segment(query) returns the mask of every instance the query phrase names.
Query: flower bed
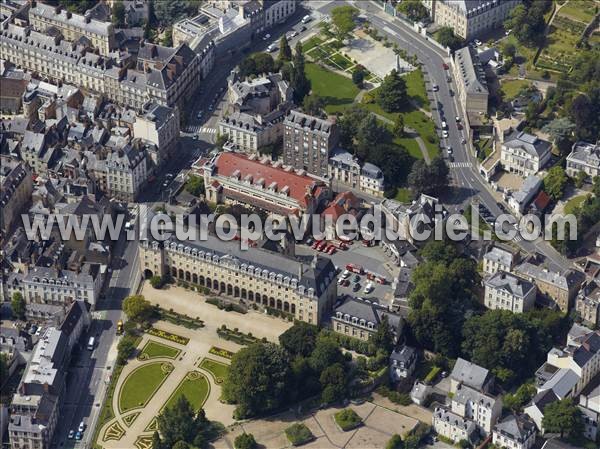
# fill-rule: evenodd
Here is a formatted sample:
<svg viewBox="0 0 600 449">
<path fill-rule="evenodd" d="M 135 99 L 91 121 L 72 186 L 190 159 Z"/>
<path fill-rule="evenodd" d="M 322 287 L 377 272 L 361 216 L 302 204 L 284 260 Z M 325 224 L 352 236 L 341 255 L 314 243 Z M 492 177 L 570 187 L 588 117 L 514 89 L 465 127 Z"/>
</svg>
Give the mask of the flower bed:
<svg viewBox="0 0 600 449">
<path fill-rule="evenodd" d="M 286 436 L 290 442 L 294 446 L 299 446 L 307 443 L 313 440 L 314 436 L 305 424 L 301 423 L 296 423 L 286 429 L 285 432 Z"/>
<path fill-rule="evenodd" d="M 344 431 L 349 431 L 356 428 L 362 424 L 362 420 L 358 414 L 351 408 L 347 408 L 340 411 L 335 414 L 334 417 L 336 424 Z"/>
<path fill-rule="evenodd" d="M 214 346 L 210 348 L 209 353 L 215 355 L 231 360 L 234 354 L 234 353 L 225 349 Z"/>
<path fill-rule="evenodd" d="M 146 331 L 150 335 L 165 339 L 182 345 L 187 345 L 189 338 L 180 336 L 175 334 L 152 327 Z"/>
<path fill-rule="evenodd" d="M 259 341 L 259 339 L 255 337 L 250 333 L 246 334 L 240 331 L 236 328 L 232 330 L 227 328 L 224 324 L 217 331 L 218 336 L 226 340 L 230 340 L 241 345 L 250 345 Z"/>
<path fill-rule="evenodd" d="M 187 328 L 195 330 L 204 327 L 204 322 L 197 318 L 191 318 L 186 315 L 180 314 L 176 312 L 159 309 L 159 316 L 161 320 L 167 321 L 173 324 L 183 326 Z"/>
</svg>

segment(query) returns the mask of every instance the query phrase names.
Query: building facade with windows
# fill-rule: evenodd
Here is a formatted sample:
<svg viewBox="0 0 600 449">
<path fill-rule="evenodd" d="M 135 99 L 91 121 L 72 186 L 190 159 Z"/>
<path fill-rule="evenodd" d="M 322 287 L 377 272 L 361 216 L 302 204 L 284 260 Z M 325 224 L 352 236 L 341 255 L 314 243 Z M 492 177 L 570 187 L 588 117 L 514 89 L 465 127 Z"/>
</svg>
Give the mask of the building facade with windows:
<svg viewBox="0 0 600 449">
<path fill-rule="evenodd" d="M 32 174 L 27 165 L 11 157 L 2 155 L 0 158 L 0 232 L 7 232 L 23 208 L 30 200 L 33 187 Z"/>
<path fill-rule="evenodd" d="M 442 27 L 446 26 L 451 27 L 456 35 L 461 37 L 466 40 L 470 40 L 488 31 L 501 27 L 512 9 L 520 3 L 520 0 L 425 0 L 424 4 L 430 12 L 434 23 Z"/>
<path fill-rule="evenodd" d="M 283 159 L 285 164 L 321 177 L 326 177 L 328 173 L 328 164 L 330 152 L 337 144 L 339 139 L 338 132 L 335 122 L 311 116 L 292 109 L 286 117 L 284 123 L 284 136 Z"/>
<path fill-rule="evenodd" d="M 143 113 L 137 115 L 133 124 L 133 138 L 140 139 L 144 142 L 152 144 L 156 149 L 156 157 L 151 157 L 154 164 L 158 166 L 162 165 L 168 158 L 174 154 L 176 148 L 180 130 L 180 125 L 179 112 L 178 108 L 171 108 L 155 103 L 145 104 Z"/>
<path fill-rule="evenodd" d="M 336 270 L 330 259 L 316 256 L 310 263 L 304 263 L 284 254 L 271 252 L 261 248 L 240 249 L 240 241 L 223 241 L 212 235 L 207 235 L 207 239 L 184 243 L 171 239 L 161 244 L 155 241 L 141 241 L 139 246 L 141 267 L 145 277 L 156 275 L 162 276 L 168 273 L 175 279 L 205 287 L 233 298 L 238 298 L 261 307 L 275 309 L 288 314 L 295 319 L 319 326 L 333 306 L 337 296 Z"/>
<path fill-rule="evenodd" d="M 474 116 L 487 114 L 489 93 L 484 69 L 476 52 L 469 46 L 456 51 L 453 62 L 454 76 L 457 88 L 457 94 L 464 111 L 467 115 Z"/>
<path fill-rule="evenodd" d="M 230 152 L 224 152 L 217 155 L 203 167 L 205 192 L 207 200 L 218 204 L 225 203 L 238 203 L 260 208 L 268 212 L 283 216 L 309 214 L 315 213 L 318 207 L 326 202 L 331 194 L 328 183 L 319 178 L 295 171 L 293 168 L 284 166 L 279 162 L 272 162 L 268 158 L 258 159 L 255 155 L 247 156 L 243 154 Z"/>
<path fill-rule="evenodd" d="M 566 162 L 566 173 L 571 177 L 576 177 L 581 172 L 587 174 L 586 178 L 589 182 L 596 176 L 600 175 L 600 144 L 594 144 L 586 142 L 576 142 L 573 146 L 571 153 L 568 156 Z"/>
<path fill-rule="evenodd" d="M 335 306 L 331 316 L 331 321 L 332 329 L 338 333 L 360 339 L 364 341 L 368 341 L 370 337 L 376 333 L 379 326 L 384 319 L 387 319 L 394 335 L 398 337 L 400 334 L 402 323 L 400 316 L 389 312 L 388 308 L 370 301 L 350 297 L 346 297 L 341 303 Z"/>
<path fill-rule="evenodd" d="M 509 172 L 518 174 L 524 178 L 535 175 L 550 161 L 552 145 L 547 141 L 541 139 L 536 136 L 522 132 L 517 131 L 506 137 L 501 146 L 501 163 L 504 169 Z"/>
<path fill-rule="evenodd" d="M 505 271 L 499 271 L 484 281 L 485 290 L 484 297 L 484 303 L 487 308 L 492 310 L 499 309 L 512 311 L 514 313 L 522 313 L 531 310 L 535 304 L 537 289 L 534 284 L 520 277 Z"/>
</svg>

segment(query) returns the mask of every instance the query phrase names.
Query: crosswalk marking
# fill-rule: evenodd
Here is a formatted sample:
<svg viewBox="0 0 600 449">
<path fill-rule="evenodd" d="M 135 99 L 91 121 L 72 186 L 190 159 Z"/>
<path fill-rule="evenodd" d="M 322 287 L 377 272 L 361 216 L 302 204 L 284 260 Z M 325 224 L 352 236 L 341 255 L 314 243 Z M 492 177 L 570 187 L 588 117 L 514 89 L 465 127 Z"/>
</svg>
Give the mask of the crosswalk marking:
<svg viewBox="0 0 600 449">
<path fill-rule="evenodd" d="M 217 133 L 217 129 L 213 128 L 206 127 L 202 127 L 200 130 L 200 133 L 209 134 L 215 134 Z"/>
<path fill-rule="evenodd" d="M 472 166 L 471 162 L 452 162 L 448 164 L 450 168 L 471 168 Z"/>
</svg>

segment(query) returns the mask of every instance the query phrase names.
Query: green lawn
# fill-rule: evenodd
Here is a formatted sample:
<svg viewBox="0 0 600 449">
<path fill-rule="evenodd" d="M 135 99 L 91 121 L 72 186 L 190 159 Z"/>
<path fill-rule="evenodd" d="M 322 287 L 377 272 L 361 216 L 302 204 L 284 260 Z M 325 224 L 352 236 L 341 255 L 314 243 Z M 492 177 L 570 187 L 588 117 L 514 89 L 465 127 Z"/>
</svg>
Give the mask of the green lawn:
<svg viewBox="0 0 600 449">
<path fill-rule="evenodd" d="M 408 153 L 415 159 L 423 159 L 423 155 L 417 142 L 414 138 L 407 137 L 399 138 L 395 137 L 393 141 L 397 144 L 402 146 L 407 149 Z"/>
<path fill-rule="evenodd" d="M 210 386 L 207 378 L 201 373 L 197 371 L 194 371 L 187 374 L 186 378 L 180 383 L 165 404 L 164 408 L 172 407 L 176 402 L 180 396 L 185 396 L 195 411 L 200 410 L 208 397 L 210 390 Z"/>
<path fill-rule="evenodd" d="M 570 214 L 574 213 L 574 210 L 582 204 L 585 199 L 586 199 L 587 195 L 581 195 L 570 199 L 565 205 L 564 210 L 565 214 Z"/>
<path fill-rule="evenodd" d="M 317 36 L 313 36 L 305 42 L 302 45 L 303 52 L 306 53 L 312 49 L 313 48 L 319 45 L 324 41 Z"/>
<path fill-rule="evenodd" d="M 325 69 L 313 63 L 306 63 L 306 76 L 310 79 L 313 92 L 324 99 L 327 113 L 332 113 L 342 111 L 352 104 L 359 90 L 354 84 L 351 79 Z"/>
<path fill-rule="evenodd" d="M 410 203 L 412 201 L 413 197 L 412 191 L 408 188 L 398 188 L 395 196 L 394 199 L 395 200 L 400 202 L 406 204 Z"/>
<path fill-rule="evenodd" d="M 525 80 L 510 80 L 501 83 L 501 88 L 504 93 L 504 100 L 508 101 L 512 100 L 517 97 L 519 93 L 523 88 L 528 87 L 531 83 Z"/>
<path fill-rule="evenodd" d="M 180 350 L 164 344 L 150 340 L 149 340 L 141 351 L 140 356 L 145 354 L 148 359 L 163 357 L 174 359 L 180 354 Z"/>
<path fill-rule="evenodd" d="M 411 72 L 403 77 L 406 82 L 407 86 L 407 93 L 413 100 L 417 104 L 422 108 L 428 111 L 430 110 L 430 104 L 429 100 L 427 96 L 426 88 L 424 78 L 421 69 L 418 69 Z"/>
<path fill-rule="evenodd" d="M 407 109 L 406 111 L 400 112 L 404 117 L 405 126 L 415 130 L 423 140 L 428 150 L 429 156 L 432 158 L 439 154 L 439 138 L 436 131 L 434 122 L 421 111 L 413 109 Z M 382 116 L 390 120 L 394 121 L 398 113 L 391 113 L 385 112 L 375 101 L 374 103 L 362 104 L 364 108 L 374 113 Z M 370 93 L 376 95 L 375 90 Z"/>
<path fill-rule="evenodd" d="M 228 374 L 229 366 L 226 364 L 210 359 L 206 358 L 200 363 L 200 367 L 204 369 L 212 374 L 214 378 L 216 383 L 220 384 L 226 378 Z"/>
<path fill-rule="evenodd" d="M 119 409 L 121 413 L 125 412 L 132 409 L 144 406 L 153 395 L 168 376 L 169 374 L 164 372 L 162 367 L 163 363 L 158 362 L 143 365 L 129 374 L 122 386 L 119 396 Z"/>
</svg>

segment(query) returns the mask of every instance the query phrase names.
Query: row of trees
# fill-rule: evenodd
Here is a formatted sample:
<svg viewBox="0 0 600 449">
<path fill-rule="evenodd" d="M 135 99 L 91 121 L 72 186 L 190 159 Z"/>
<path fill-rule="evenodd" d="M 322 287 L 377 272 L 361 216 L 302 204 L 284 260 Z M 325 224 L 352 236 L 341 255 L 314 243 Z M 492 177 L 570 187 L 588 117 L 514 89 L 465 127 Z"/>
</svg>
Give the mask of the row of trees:
<svg viewBox="0 0 600 449">
<path fill-rule="evenodd" d="M 349 382 L 356 374 L 355 368 L 349 365 L 336 340 L 325 333 L 321 334 L 316 327 L 306 323 L 298 322 L 279 337 L 280 345 L 272 343 L 256 343 L 237 352 L 232 359 L 228 376 L 223 385 L 222 392 L 222 400 L 236 404 L 235 417 L 241 419 L 260 415 L 283 407 L 290 403 L 319 394 L 322 402 L 327 404 L 339 401 L 347 396 Z M 372 339 L 373 343 L 382 353 L 382 357 L 387 361 L 393 339 L 390 328 L 387 322 L 380 326 L 377 333 Z"/>
</svg>

